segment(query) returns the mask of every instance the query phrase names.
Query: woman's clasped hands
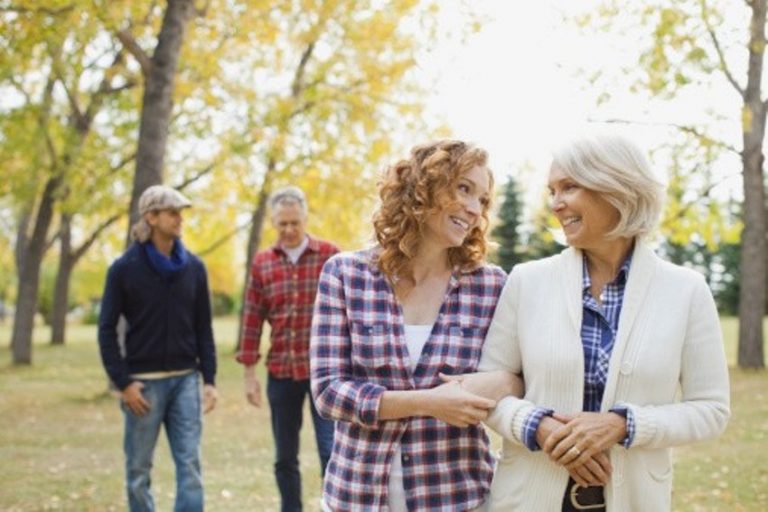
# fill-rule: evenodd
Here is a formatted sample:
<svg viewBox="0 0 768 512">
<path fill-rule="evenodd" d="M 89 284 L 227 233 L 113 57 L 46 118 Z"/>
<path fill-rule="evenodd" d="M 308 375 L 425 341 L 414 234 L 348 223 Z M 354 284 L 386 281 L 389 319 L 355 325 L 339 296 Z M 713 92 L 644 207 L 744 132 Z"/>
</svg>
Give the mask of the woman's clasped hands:
<svg viewBox="0 0 768 512">
<path fill-rule="evenodd" d="M 555 413 L 551 416 L 543 416 L 536 433 L 536 438 L 539 445 L 552 461 L 568 470 L 571 476 L 579 485 L 586 486 L 606 485 L 612 472 L 612 467 L 607 453 L 608 449 L 626 437 L 626 419 L 620 415 L 612 412 L 605 413 L 581 412 L 571 415 Z"/>
</svg>

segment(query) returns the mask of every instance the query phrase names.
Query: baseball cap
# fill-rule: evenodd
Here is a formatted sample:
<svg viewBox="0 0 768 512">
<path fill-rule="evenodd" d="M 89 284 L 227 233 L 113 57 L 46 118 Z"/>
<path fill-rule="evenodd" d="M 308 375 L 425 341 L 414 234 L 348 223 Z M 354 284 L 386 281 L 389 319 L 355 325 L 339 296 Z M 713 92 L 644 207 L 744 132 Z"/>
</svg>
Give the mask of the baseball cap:
<svg viewBox="0 0 768 512">
<path fill-rule="evenodd" d="M 180 209 L 192 206 L 192 204 L 190 200 L 178 191 L 170 187 L 163 185 L 156 185 L 148 187 L 141 195 L 138 206 L 139 214 L 143 215 L 148 212 L 170 209 Z"/>
</svg>

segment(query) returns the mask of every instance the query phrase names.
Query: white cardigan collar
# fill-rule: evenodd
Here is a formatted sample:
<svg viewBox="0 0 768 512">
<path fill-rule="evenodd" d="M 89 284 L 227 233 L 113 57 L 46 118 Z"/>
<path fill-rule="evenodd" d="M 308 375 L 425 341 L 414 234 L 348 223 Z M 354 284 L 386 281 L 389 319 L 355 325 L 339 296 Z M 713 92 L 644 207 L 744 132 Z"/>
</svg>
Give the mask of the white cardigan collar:
<svg viewBox="0 0 768 512">
<path fill-rule="evenodd" d="M 632 326 L 643 303 L 646 299 L 649 285 L 659 263 L 659 259 L 651 249 L 640 241 L 636 241 L 624 295 L 618 330 L 612 353 L 609 373 L 604 396 L 604 403 L 607 398 L 612 397 L 615 390 L 616 378 L 616 369 L 620 366 Z M 569 247 L 561 253 L 561 271 L 563 278 L 561 282 L 561 292 L 565 294 L 569 317 L 576 333 L 580 333 L 582 320 L 583 308 L 582 290 L 583 282 L 583 251 Z"/>
</svg>

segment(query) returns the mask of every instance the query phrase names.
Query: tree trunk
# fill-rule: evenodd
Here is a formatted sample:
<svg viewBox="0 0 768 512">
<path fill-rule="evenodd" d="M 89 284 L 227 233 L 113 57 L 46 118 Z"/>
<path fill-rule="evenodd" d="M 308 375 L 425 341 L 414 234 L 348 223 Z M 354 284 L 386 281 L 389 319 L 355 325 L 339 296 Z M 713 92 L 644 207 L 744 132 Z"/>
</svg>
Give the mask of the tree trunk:
<svg viewBox="0 0 768 512">
<path fill-rule="evenodd" d="M 145 85 L 140 123 L 135 172 L 130 207 L 129 233 L 126 244 L 130 244 L 130 226 L 138 220 L 138 200 L 142 192 L 150 186 L 163 183 L 163 167 L 172 109 L 172 99 L 174 80 L 186 27 L 194 12 L 194 4 L 192 0 L 169 0 L 163 20 L 156 47 L 148 70 L 145 70 Z"/>
<path fill-rule="evenodd" d="M 27 365 L 32 363 L 32 334 L 37 306 L 41 265 L 47 246 L 47 235 L 53 216 L 53 210 L 56 192 L 59 186 L 60 177 L 54 176 L 49 179 L 44 189 L 36 217 L 32 236 L 27 240 L 25 234 L 20 231 L 18 235 L 16 252 L 18 268 L 18 294 L 11 341 L 13 365 Z"/>
<path fill-rule="evenodd" d="M 743 147 L 744 227 L 742 234 L 741 273 L 742 277 L 739 301 L 739 329 L 738 366 L 744 368 L 764 368 L 763 339 L 763 320 L 766 297 L 766 227 L 765 184 L 763 174 L 764 157 L 762 147 L 765 131 L 766 107 L 761 98 L 761 84 L 765 43 L 766 0 L 754 0 L 751 4 L 752 11 L 749 62 L 747 87 L 745 91 Z"/>
<path fill-rule="evenodd" d="M 63 345 L 65 342 L 66 318 L 69 307 L 69 288 L 71 276 L 74 266 L 74 261 L 71 255 L 71 215 L 66 214 L 62 214 L 61 218 L 60 237 L 60 255 L 53 296 L 52 312 L 51 316 L 52 318 L 51 345 Z"/>
<path fill-rule="evenodd" d="M 266 213 L 269 191 L 267 190 L 269 173 L 275 168 L 270 164 L 262 187 L 259 196 L 256 208 L 253 213 L 249 234 L 245 272 L 245 285 L 242 290 L 238 330 L 238 335 L 236 343 L 236 350 L 239 350 L 243 329 L 243 314 L 245 309 L 245 305 L 247 290 L 247 284 L 249 279 L 253 257 L 259 249 Z"/>
</svg>

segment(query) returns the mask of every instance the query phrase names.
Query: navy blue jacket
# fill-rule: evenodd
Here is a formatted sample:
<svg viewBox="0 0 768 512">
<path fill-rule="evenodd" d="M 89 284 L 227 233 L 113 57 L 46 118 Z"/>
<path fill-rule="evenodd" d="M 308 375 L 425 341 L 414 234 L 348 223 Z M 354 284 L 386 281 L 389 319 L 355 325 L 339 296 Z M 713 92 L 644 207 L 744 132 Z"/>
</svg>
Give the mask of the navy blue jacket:
<svg viewBox="0 0 768 512">
<path fill-rule="evenodd" d="M 121 391 L 133 381 L 129 375 L 137 373 L 197 369 L 202 373 L 205 384 L 215 384 L 216 356 L 211 322 L 212 318 L 206 270 L 202 261 L 190 252 L 187 265 L 171 277 L 164 277 L 154 270 L 143 248 L 135 242 L 109 269 L 100 310 L 98 336 L 102 360 L 109 377 Z M 117 336 L 117 324 L 121 314 L 126 318 L 128 325 L 125 343 L 125 356 L 121 356 Z"/>
</svg>

